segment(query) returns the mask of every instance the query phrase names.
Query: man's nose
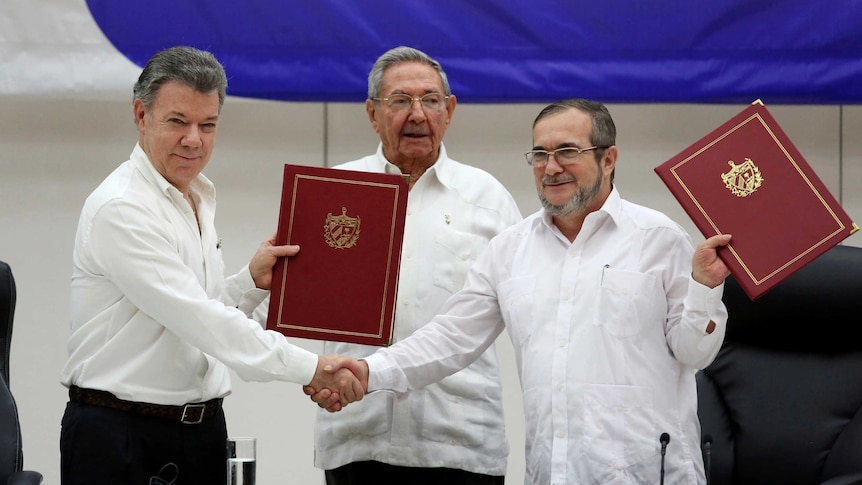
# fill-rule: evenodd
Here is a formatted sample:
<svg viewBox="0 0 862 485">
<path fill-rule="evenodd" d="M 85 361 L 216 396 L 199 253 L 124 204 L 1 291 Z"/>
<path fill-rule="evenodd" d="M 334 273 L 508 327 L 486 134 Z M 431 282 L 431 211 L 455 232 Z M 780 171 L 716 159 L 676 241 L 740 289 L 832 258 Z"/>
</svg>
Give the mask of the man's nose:
<svg viewBox="0 0 862 485">
<path fill-rule="evenodd" d="M 194 148 L 200 147 L 202 143 L 201 132 L 200 128 L 196 125 L 190 124 L 182 140 L 182 144 L 186 146 L 196 147 Z"/>
<path fill-rule="evenodd" d="M 562 172 L 564 169 L 563 167 L 557 160 L 555 153 L 552 152 L 548 154 L 548 160 L 545 165 L 545 174 L 554 174 Z"/>
<path fill-rule="evenodd" d="M 408 109 L 409 117 L 412 119 L 420 118 L 425 120 L 426 114 L 424 109 L 420 98 L 412 98 L 409 110 Z"/>
</svg>

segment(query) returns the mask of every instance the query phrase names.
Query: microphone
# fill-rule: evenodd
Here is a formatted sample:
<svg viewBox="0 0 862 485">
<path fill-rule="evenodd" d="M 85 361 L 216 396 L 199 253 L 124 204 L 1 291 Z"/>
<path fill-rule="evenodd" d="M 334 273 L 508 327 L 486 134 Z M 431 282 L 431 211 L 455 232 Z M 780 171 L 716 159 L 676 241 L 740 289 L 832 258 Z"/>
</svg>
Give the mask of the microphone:
<svg viewBox="0 0 862 485">
<path fill-rule="evenodd" d="M 709 485 L 711 481 L 711 453 L 712 439 L 711 435 L 707 434 L 703 438 L 702 444 L 704 457 L 705 466 L 706 484 Z"/>
<path fill-rule="evenodd" d="M 660 485 L 664 485 L 665 465 L 665 461 L 666 449 L 669 442 L 670 438 L 669 434 L 665 432 L 660 435 L 661 451 L 661 458 L 660 481 Z"/>
</svg>

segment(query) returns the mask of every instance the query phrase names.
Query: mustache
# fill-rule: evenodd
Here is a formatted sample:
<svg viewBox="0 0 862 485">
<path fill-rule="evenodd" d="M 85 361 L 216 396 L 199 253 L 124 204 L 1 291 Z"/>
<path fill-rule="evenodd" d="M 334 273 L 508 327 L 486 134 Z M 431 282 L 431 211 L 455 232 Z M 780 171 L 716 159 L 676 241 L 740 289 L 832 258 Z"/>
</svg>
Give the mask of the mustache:
<svg viewBox="0 0 862 485">
<path fill-rule="evenodd" d="M 565 183 L 573 182 L 577 183 L 577 178 L 573 176 L 565 174 L 559 174 L 561 175 L 548 176 L 544 176 L 541 180 L 542 185 L 553 185 Z"/>
</svg>

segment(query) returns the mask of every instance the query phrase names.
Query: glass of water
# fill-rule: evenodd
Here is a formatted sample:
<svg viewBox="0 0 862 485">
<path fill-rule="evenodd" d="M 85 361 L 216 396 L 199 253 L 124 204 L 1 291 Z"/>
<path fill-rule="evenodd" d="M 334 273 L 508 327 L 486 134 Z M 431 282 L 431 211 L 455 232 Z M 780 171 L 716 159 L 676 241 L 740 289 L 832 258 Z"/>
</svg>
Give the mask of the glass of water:
<svg viewBox="0 0 862 485">
<path fill-rule="evenodd" d="M 228 454 L 227 469 L 228 476 L 227 481 L 227 485 L 255 485 L 256 465 L 256 439 L 252 437 L 230 437 L 227 441 Z"/>
</svg>

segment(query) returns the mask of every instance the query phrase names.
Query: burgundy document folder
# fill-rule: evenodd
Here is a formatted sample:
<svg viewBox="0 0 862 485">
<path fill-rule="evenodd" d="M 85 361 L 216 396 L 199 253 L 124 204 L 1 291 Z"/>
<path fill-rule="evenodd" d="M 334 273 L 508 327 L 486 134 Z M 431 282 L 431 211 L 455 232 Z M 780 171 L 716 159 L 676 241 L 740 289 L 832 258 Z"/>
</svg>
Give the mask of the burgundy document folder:
<svg viewBox="0 0 862 485">
<path fill-rule="evenodd" d="M 859 229 L 830 193 L 761 102 L 757 101 L 710 133 L 655 169 L 657 173 L 705 237 L 721 234 L 732 234 L 730 245 L 719 249 L 719 255 L 750 298 L 754 300 L 811 261 Z"/>
<path fill-rule="evenodd" d="M 279 259 L 274 269 L 267 328 L 294 337 L 384 346 L 391 343 L 398 275 L 405 220 L 408 189 L 406 178 L 398 175 L 302 166 L 286 164 L 284 168 L 284 180 L 276 243 L 300 245 L 298 255 Z"/>
</svg>

